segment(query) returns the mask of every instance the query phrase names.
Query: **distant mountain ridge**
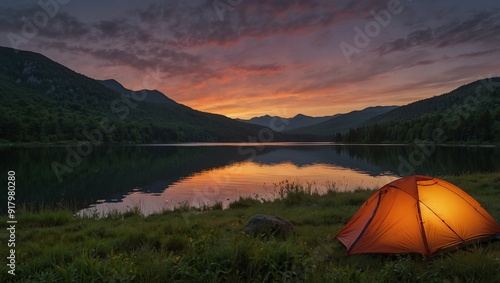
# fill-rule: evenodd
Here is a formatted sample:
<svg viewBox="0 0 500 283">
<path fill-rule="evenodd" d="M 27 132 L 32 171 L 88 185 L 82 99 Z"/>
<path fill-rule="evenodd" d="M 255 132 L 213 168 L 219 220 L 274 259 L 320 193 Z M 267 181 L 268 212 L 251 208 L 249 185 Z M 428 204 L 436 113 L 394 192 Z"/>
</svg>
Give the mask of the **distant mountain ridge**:
<svg viewBox="0 0 500 283">
<path fill-rule="evenodd" d="M 376 106 L 372 107 L 369 107 L 362 110 L 358 110 L 343 114 L 337 114 L 332 118 L 317 124 L 306 127 L 298 128 L 294 130 L 290 131 L 290 133 L 297 134 L 306 134 L 315 135 L 332 136 L 338 133 L 343 133 L 347 132 L 350 128 L 357 127 L 361 125 L 370 119 L 377 116 L 388 112 L 398 108 L 398 106 Z"/>
<path fill-rule="evenodd" d="M 291 118 L 285 118 L 283 117 L 266 115 L 258 117 L 254 117 L 250 119 L 246 120 L 240 119 L 236 119 L 239 121 L 262 126 L 275 128 L 285 132 L 294 130 L 295 129 L 303 127 L 314 125 L 328 120 L 338 115 L 318 117 L 313 117 L 301 114 L 297 114 L 297 115 Z"/>
<path fill-rule="evenodd" d="M 333 136 L 337 133 L 345 133 L 351 128 L 360 126 L 376 116 L 389 112 L 399 107 L 400 106 L 375 106 L 373 107 L 369 107 L 362 110 L 357 110 L 343 114 L 335 114 L 330 116 L 314 117 L 299 114 L 291 118 L 286 118 L 275 116 L 266 115 L 252 118 L 247 120 L 237 119 L 240 121 L 253 124 L 281 129 L 288 134 L 299 135 Z"/>
</svg>

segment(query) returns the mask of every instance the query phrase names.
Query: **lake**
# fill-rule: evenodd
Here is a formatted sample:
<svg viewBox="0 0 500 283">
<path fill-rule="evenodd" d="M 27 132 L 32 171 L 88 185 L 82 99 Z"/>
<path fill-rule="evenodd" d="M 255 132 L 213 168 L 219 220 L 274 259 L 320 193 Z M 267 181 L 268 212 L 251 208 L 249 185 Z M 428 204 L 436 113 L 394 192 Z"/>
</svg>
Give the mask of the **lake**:
<svg viewBox="0 0 500 283">
<path fill-rule="evenodd" d="M 10 169 L 16 172 L 16 200 L 18 204 L 23 202 L 36 206 L 43 203 L 52 205 L 63 202 L 71 202 L 84 213 L 98 212 L 104 214 L 110 211 L 125 211 L 138 206 L 145 215 L 178 206 L 184 203 L 196 206 L 221 202 L 225 206 L 236 198 L 249 196 L 261 199 L 271 199 L 277 196 L 276 186 L 283 181 L 309 184 L 320 192 L 333 188 L 340 191 L 348 191 L 360 188 L 377 188 L 401 176 L 412 174 L 439 175 L 498 171 L 500 167 L 500 149 L 494 147 L 428 146 L 362 145 L 336 145 L 329 143 L 298 143 L 214 144 L 197 143 L 193 144 L 76 147 L 60 146 L 32 147 L 0 147 L 1 170 L 4 177 Z M 0 200 L 6 202 L 6 193 Z"/>
</svg>

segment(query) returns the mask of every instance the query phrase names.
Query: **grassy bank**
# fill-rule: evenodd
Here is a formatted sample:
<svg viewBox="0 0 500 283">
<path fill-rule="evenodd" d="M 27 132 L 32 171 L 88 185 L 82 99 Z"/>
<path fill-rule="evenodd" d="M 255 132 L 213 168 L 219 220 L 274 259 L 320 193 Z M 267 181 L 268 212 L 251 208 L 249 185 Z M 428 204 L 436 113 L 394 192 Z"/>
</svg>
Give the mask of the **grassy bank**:
<svg viewBox="0 0 500 283">
<path fill-rule="evenodd" d="M 205 211 L 181 207 L 174 211 L 143 217 L 136 211 L 120 214 L 111 214 L 104 218 L 90 217 L 83 218 L 75 217 L 72 211 L 65 209 L 50 209 L 34 212 L 29 209 L 18 208 L 16 232 L 16 276 L 7 275 L 8 267 L 4 264 L 0 265 L 1 281 L 50 282 L 290 282 L 302 281 L 311 282 L 500 282 L 500 241 L 472 246 L 435 256 L 429 263 L 421 255 L 359 255 L 344 257 L 345 247 L 333 238 L 360 206 L 374 192 L 366 190 L 346 193 L 332 191 L 322 196 L 294 184 L 285 182 L 280 185 L 284 192 L 281 199 L 264 203 L 250 199 L 242 199 L 232 204 L 230 209 L 222 210 L 220 203 Z M 488 174 L 475 174 L 443 178 L 461 187 L 479 201 L 496 219 L 500 219 L 500 173 Z M 297 233 L 285 239 L 248 236 L 241 230 L 250 217 L 257 213 L 272 214 L 285 217 L 296 225 Z M 4 262 L 8 253 L 6 232 L 2 232 L 0 251 Z M 2 231 L 6 231 L 7 225 L 5 220 L 0 223 Z"/>
</svg>

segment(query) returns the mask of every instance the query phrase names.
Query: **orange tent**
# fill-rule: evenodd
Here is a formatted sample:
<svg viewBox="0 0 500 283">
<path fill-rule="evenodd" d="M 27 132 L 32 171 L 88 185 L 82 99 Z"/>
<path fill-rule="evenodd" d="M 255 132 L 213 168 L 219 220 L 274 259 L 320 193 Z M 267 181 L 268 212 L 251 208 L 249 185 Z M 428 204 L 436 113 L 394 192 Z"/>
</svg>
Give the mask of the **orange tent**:
<svg viewBox="0 0 500 283">
<path fill-rule="evenodd" d="M 476 200 L 456 186 L 440 179 L 431 177 L 414 175 L 396 180 L 384 186 L 375 192 L 359 209 L 351 219 L 336 236 L 347 248 L 346 255 L 365 253 L 417 253 L 424 254 L 428 257 L 436 251 L 464 244 L 469 241 L 500 236 L 500 226 L 494 219 Z"/>
</svg>

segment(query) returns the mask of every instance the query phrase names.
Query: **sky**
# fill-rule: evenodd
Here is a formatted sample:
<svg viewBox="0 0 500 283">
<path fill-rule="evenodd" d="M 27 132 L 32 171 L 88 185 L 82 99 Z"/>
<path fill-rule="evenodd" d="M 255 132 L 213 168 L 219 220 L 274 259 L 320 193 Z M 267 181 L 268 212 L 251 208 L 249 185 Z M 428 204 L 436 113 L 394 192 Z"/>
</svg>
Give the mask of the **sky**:
<svg viewBox="0 0 500 283">
<path fill-rule="evenodd" d="M 326 116 L 381 105 L 402 105 L 448 92 L 459 86 L 478 79 L 500 75 L 500 1 L 405 0 L 347 1 L 294 1 L 206 0 L 152 1 L 112 0 L 104 1 L 86 0 L 2 0 L 0 4 L 0 45 L 40 53 L 86 76 L 97 79 L 115 79 L 129 89 L 158 89 L 170 98 L 195 109 L 243 119 L 269 114 L 290 118 L 300 113 L 311 116 Z"/>
</svg>

